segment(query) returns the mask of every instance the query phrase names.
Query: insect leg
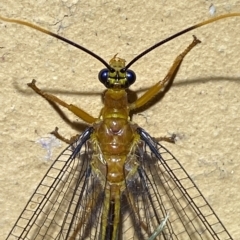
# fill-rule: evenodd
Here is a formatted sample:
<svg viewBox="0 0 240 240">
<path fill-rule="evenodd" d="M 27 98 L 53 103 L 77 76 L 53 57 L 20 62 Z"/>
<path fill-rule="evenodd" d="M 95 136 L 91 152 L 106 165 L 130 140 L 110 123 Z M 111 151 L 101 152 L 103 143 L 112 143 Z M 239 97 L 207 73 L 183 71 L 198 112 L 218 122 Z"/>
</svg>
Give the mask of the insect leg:
<svg viewBox="0 0 240 240">
<path fill-rule="evenodd" d="M 129 109 L 132 110 L 136 109 L 143 106 L 144 105 L 152 99 L 155 95 L 159 93 L 167 82 L 171 80 L 174 75 L 175 77 L 176 72 L 177 72 L 184 58 L 187 54 L 189 52 L 201 41 L 194 36 L 192 37 L 194 38 L 191 44 L 179 55 L 177 57 L 174 62 L 169 71 L 163 80 L 158 82 L 154 85 L 138 99 L 133 103 L 129 105 Z"/>
<path fill-rule="evenodd" d="M 55 136 L 57 138 L 63 142 L 68 143 L 66 144 L 71 144 L 75 142 L 79 137 L 79 134 L 78 134 L 74 136 L 69 139 L 68 139 L 64 137 L 60 134 L 59 135 L 58 128 L 57 126 L 54 131 L 51 132 L 51 134 Z"/>
<path fill-rule="evenodd" d="M 44 98 L 48 101 L 56 103 L 66 108 L 77 116 L 84 121 L 91 124 L 92 123 L 96 121 L 98 119 L 93 117 L 83 110 L 72 104 L 68 104 L 55 96 L 44 92 L 35 85 L 36 81 L 36 80 L 33 79 L 31 83 L 28 83 L 28 86 L 34 90 L 35 92 Z"/>
<path fill-rule="evenodd" d="M 156 142 L 160 142 L 163 141 L 175 144 L 176 142 L 176 135 L 175 134 L 171 134 L 173 135 L 169 137 L 168 136 L 158 137 L 154 138 Z"/>
<path fill-rule="evenodd" d="M 168 213 L 167 215 L 164 219 L 159 225 L 151 236 L 148 240 L 155 240 L 158 235 L 159 237 L 159 235 L 163 230 L 164 226 L 165 226 L 167 221 L 169 217 Z"/>
</svg>

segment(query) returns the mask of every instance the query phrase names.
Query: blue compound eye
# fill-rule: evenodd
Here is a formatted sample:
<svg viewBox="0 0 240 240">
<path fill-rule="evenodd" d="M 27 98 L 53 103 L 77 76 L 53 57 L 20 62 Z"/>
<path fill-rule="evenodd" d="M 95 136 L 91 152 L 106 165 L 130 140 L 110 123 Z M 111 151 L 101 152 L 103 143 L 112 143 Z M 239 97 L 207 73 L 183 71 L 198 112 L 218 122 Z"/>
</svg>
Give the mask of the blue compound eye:
<svg viewBox="0 0 240 240">
<path fill-rule="evenodd" d="M 136 74 L 133 72 L 135 71 L 129 70 L 126 71 L 126 76 L 128 84 L 129 87 L 131 85 L 135 82 L 136 78 Z"/>
<path fill-rule="evenodd" d="M 107 81 L 108 81 L 109 71 L 106 67 L 105 69 L 103 69 L 99 72 L 98 77 L 99 81 L 103 84 L 106 85 Z"/>
</svg>

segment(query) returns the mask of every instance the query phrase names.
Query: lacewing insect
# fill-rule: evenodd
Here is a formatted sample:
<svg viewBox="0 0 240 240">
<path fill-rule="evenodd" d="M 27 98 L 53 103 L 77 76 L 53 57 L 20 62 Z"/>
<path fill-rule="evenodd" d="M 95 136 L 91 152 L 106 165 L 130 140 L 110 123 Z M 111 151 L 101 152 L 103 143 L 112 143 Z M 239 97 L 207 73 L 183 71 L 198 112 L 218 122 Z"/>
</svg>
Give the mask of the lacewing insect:
<svg viewBox="0 0 240 240">
<path fill-rule="evenodd" d="M 7 240 L 24 239 L 35 240 L 46 239 L 64 240 L 87 239 L 116 240 L 125 239 L 152 239 L 172 240 L 176 239 L 185 240 L 211 239 L 226 240 L 233 239 L 204 197 L 177 159 L 164 147 L 144 130 L 130 120 L 130 112 L 143 106 L 159 93 L 175 74 L 184 58 L 200 41 L 194 36 L 192 41 L 180 55 L 178 55 L 166 76 L 163 80 L 158 82 L 133 103 L 129 104 L 126 91 L 136 80 L 135 73 L 129 69 L 137 60 L 161 45 L 175 38 L 201 26 L 229 17 L 240 16 L 240 13 L 232 13 L 210 19 L 190 27 L 171 36 L 147 49 L 125 65 L 125 60 L 115 56 L 111 59 L 109 64 L 93 52 L 67 39 L 33 24 L 24 21 L 6 18 L 0 16 L 0 20 L 28 26 L 65 42 L 87 53 L 103 63 L 106 68 L 100 71 L 98 77 L 100 81 L 107 89 L 104 98 L 104 105 L 97 119 L 73 104 L 68 104 L 55 96 L 44 92 L 36 86 L 35 80 L 28 84 L 35 92 L 47 100 L 68 109 L 82 120 L 89 124 L 88 128 L 80 135 L 68 140 L 63 137 L 55 130 L 53 135 L 70 144 L 54 162 L 40 183 L 27 204 L 8 236 Z"/>
</svg>

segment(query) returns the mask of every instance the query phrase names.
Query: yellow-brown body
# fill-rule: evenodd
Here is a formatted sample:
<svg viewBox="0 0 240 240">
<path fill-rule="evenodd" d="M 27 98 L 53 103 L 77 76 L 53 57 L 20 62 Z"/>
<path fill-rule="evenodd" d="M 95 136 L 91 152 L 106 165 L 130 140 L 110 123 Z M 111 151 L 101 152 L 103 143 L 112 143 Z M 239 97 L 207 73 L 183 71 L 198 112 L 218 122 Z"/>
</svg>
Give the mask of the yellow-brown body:
<svg viewBox="0 0 240 240">
<path fill-rule="evenodd" d="M 120 204 L 122 193 L 126 188 L 125 184 L 130 171 L 130 176 L 132 176 L 136 170 L 136 167 L 134 161 L 134 156 L 130 157 L 134 153 L 133 149 L 139 140 L 139 137 L 135 130 L 137 126 L 129 121 L 129 113 L 126 90 L 116 90 L 110 89 L 106 91 L 104 98 L 104 106 L 101 112 L 100 120 L 96 123 L 93 126 L 95 130 L 91 137 L 93 145 L 94 155 L 91 165 L 92 165 L 92 169 L 101 179 L 105 189 L 104 206 L 102 218 L 102 239 L 106 239 L 105 230 L 109 221 L 113 221 L 112 239 L 117 239 L 117 235 L 120 211 Z M 114 207 L 114 214 L 111 220 L 109 214 L 111 203 Z M 130 165 L 130 168 L 126 169 L 126 164 Z"/>
</svg>

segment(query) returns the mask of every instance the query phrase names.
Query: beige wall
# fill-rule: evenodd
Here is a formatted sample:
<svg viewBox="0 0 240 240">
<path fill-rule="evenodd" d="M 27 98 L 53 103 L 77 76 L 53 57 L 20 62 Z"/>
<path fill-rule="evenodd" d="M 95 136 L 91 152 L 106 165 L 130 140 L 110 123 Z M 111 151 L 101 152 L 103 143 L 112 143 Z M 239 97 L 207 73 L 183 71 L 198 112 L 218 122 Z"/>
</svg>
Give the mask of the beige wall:
<svg viewBox="0 0 240 240">
<path fill-rule="evenodd" d="M 132 90 L 145 89 L 164 77 L 176 56 L 192 41 L 193 33 L 203 42 L 191 52 L 184 61 L 172 88 L 163 100 L 139 115 L 134 116 L 133 120 L 155 137 L 176 133 L 181 138 L 175 146 L 167 146 L 183 165 L 192 177 L 234 238 L 239 237 L 240 201 L 239 187 L 240 165 L 239 145 L 240 141 L 240 17 L 223 20 L 186 34 L 156 50 L 133 65 L 138 79 Z M 40 138 L 49 137 L 48 133 L 58 126 L 61 132 L 68 138 L 77 132 L 66 124 L 46 102 L 27 88 L 26 84 L 35 78 L 41 88 L 55 94 L 70 103 L 75 103 L 97 117 L 101 106 L 100 94 L 105 88 L 97 81 L 97 74 L 103 65 L 82 52 L 43 34 L 19 25 L 0 22 L 0 146 L 1 150 L 0 185 L 0 239 L 4 239 L 54 158 L 61 152 L 60 148 L 53 148 L 53 155 L 49 161 L 44 160 L 46 152 L 36 141 Z M 62 35 L 90 49 L 108 61 L 116 53 L 128 61 L 154 43 L 182 29 L 211 17 L 209 10 L 210 1 L 166 1 L 160 0 L 134 1 L 63 1 L 1 0 L 0 15 L 30 21 Z M 216 15 L 240 11 L 239 1 L 229 0 L 216 2 Z M 74 116 L 65 111 L 71 120 L 80 121 Z"/>
</svg>

